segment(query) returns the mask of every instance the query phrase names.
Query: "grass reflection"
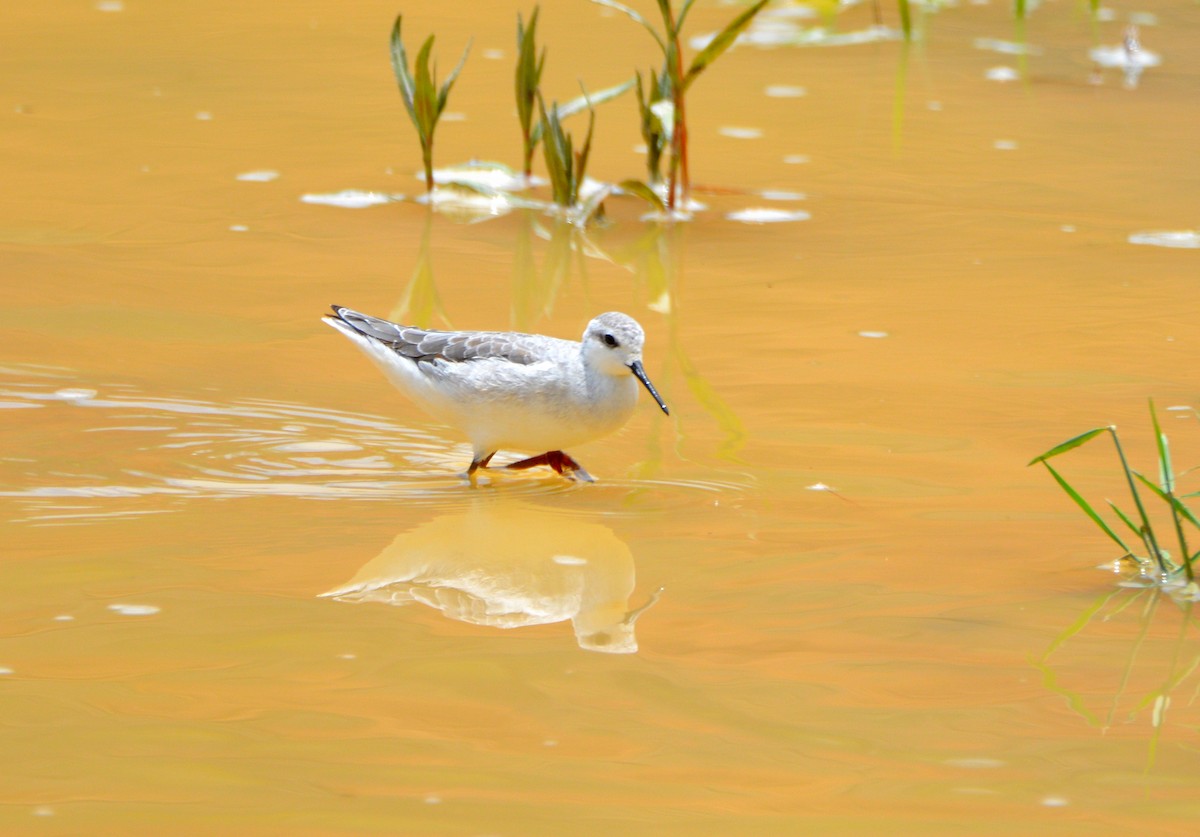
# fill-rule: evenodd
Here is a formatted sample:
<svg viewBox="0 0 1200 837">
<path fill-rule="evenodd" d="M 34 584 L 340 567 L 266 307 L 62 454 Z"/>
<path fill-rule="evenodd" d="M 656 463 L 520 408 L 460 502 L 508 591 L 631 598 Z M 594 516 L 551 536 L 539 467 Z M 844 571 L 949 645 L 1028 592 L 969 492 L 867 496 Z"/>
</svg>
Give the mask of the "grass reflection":
<svg viewBox="0 0 1200 837">
<path fill-rule="evenodd" d="M 615 256 L 619 262 L 631 265 L 644 288 L 648 299 L 647 307 L 664 316 L 668 335 L 668 354 L 654 380 L 665 381 L 664 388 L 669 391 L 671 378 L 670 361 L 682 373 L 685 384 L 697 402 L 713 419 L 723 434 L 717 450 L 718 457 L 739 463 L 738 452 L 744 443 L 746 434 L 741 420 L 693 361 L 684 348 L 681 308 L 681 288 L 686 247 L 687 228 L 682 224 L 656 225 L 645 228 L 641 237 Z M 643 464 L 650 470 L 658 460 L 652 457 Z M 649 470 L 638 476 L 650 476 Z"/>
<path fill-rule="evenodd" d="M 431 249 L 433 208 L 427 206 L 416 264 L 411 277 L 401 297 L 387 316 L 394 321 L 426 328 L 431 326 L 435 317 L 446 327 L 450 327 L 450 321 L 442 305 L 434 280 Z"/>
<path fill-rule="evenodd" d="M 1143 720 L 1150 724 L 1146 771 L 1154 767 L 1174 695 L 1191 680 L 1191 692 L 1184 706 L 1191 706 L 1200 687 L 1200 679 L 1194 676 L 1200 666 L 1200 654 L 1197 650 L 1200 628 L 1191 602 L 1179 602 L 1155 587 L 1115 589 L 1097 598 L 1079 617 L 1053 640 L 1034 665 L 1042 675 L 1044 687 L 1062 697 L 1072 712 L 1104 733 Z M 1085 644 L 1097 642 L 1101 633 L 1119 633 L 1120 640 L 1105 635 L 1103 658 L 1112 663 L 1088 669 L 1090 677 L 1076 685 Z M 1178 632 L 1173 637 L 1162 630 L 1172 611 L 1179 614 Z M 1119 640 L 1127 650 L 1120 656 L 1112 653 L 1111 648 Z M 1090 702 L 1104 695 L 1107 706 L 1100 708 Z M 1068 656 L 1068 649 L 1079 649 L 1076 658 Z M 1173 605 L 1164 612 L 1163 602 Z M 1111 683 L 1106 687 L 1097 687 L 1100 682 Z"/>
</svg>

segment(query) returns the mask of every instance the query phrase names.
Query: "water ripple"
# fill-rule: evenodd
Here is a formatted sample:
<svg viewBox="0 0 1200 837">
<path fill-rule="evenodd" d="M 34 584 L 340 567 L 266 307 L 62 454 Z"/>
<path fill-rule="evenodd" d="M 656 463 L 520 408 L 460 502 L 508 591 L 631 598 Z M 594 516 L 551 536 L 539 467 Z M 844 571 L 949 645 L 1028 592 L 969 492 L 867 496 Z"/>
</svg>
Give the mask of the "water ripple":
<svg viewBox="0 0 1200 837">
<path fill-rule="evenodd" d="M 264 496 L 322 500 L 402 501 L 408 505 L 447 506 L 460 502 L 469 483 L 460 475 L 471 454 L 470 447 L 382 417 L 259 398 L 238 399 L 227 402 L 146 394 L 122 383 L 83 386 L 64 375 L 50 379 L 16 369 L 0 369 L 0 404 L 43 408 L 8 412 L 22 441 L 10 450 L 39 451 L 36 457 L 0 454 L 0 498 L 15 502 L 23 511 L 14 519 L 33 525 L 76 525 L 176 511 L 189 501 Z M 590 489 L 539 469 L 520 472 L 490 471 L 476 482 L 482 490 L 500 489 L 517 498 Z M 639 491 L 680 499 L 742 488 L 722 481 L 604 480 L 603 488 L 628 494 Z"/>
</svg>

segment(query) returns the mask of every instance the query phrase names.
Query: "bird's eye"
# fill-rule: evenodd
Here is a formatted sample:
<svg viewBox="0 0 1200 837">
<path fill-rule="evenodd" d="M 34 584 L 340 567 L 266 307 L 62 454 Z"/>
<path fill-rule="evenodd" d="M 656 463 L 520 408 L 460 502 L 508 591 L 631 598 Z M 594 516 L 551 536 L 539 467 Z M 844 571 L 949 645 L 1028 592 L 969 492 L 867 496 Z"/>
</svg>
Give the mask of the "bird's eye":
<svg viewBox="0 0 1200 837">
<path fill-rule="evenodd" d="M 613 334 L 609 333 L 605 333 L 603 336 L 603 341 L 609 348 L 618 346 L 618 341 Z"/>
</svg>

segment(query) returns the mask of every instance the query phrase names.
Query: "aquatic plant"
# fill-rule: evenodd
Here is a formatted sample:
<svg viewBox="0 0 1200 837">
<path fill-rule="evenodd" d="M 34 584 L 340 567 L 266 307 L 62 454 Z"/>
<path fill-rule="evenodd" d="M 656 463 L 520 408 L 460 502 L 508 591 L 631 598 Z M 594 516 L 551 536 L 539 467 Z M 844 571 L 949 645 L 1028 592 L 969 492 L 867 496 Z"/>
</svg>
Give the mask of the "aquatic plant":
<svg viewBox="0 0 1200 837">
<path fill-rule="evenodd" d="M 532 161 L 539 137 L 534 132 L 534 108 L 539 94 L 541 77 L 546 55 L 544 47 L 538 54 L 536 46 L 536 29 L 540 8 L 535 5 L 527 28 L 518 12 L 517 35 L 518 54 L 515 75 L 515 89 L 518 118 L 522 130 L 523 142 L 523 173 L 528 180 L 532 173 Z"/>
<path fill-rule="evenodd" d="M 1134 560 L 1143 572 L 1157 570 L 1159 582 L 1168 582 L 1183 574 L 1189 584 L 1194 583 L 1194 563 L 1200 555 L 1200 551 L 1190 553 L 1185 531 L 1185 523 L 1200 529 L 1200 521 L 1182 500 L 1200 495 L 1200 491 L 1182 495 L 1177 491 L 1177 479 L 1172 467 L 1167 436 L 1162 432 L 1152 400 L 1150 412 L 1158 457 L 1158 481 L 1153 481 L 1130 467 L 1114 425 L 1095 428 L 1065 441 L 1030 461 L 1028 465 L 1041 463 L 1072 500 L 1098 527 L 1124 551 L 1119 560 Z M 1063 476 L 1047 461 L 1080 446 L 1105 433 L 1111 435 L 1137 514 L 1136 521 L 1109 499 L 1108 504 L 1120 522 L 1144 545 L 1147 556 L 1139 556 Z M 1179 549 L 1179 561 L 1174 560 L 1162 544 L 1163 539 L 1155 531 L 1138 488 L 1139 483 L 1167 505 Z"/>
<path fill-rule="evenodd" d="M 437 86 L 436 67 L 431 68 L 430 63 L 435 36 L 430 35 L 421 46 L 411 71 L 401 36 L 402 15 L 397 15 L 391 34 L 391 61 L 404 103 L 418 134 L 422 152 L 426 189 L 431 192 L 434 184 L 432 162 L 434 136 L 438 122 L 445 108 L 450 91 L 465 62 L 471 46 L 469 41 L 459 62 L 441 87 Z"/>
<path fill-rule="evenodd" d="M 664 76 L 659 76 L 651 69 L 649 73 L 649 85 L 643 93 L 643 78 L 640 72 L 637 73 L 637 85 L 636 89 L 641 133 L 646 146 L 647 183 L 654 184 L 661 182 L 661 163 L 662 155 L 669 142 L 669 134 L 660 117 L 653 108 L 657 103 L 670 101 L 669 80 Z M 659 105 L 660 113 L 663 106 Z"/>
<path fill-rule="evenodd" d="M 539 52 L 536 45 L 536 29 L 540 7 L 535 5 L 527 27 L 518 13 L 517 38 L 517 61 L 515 73 L 515 88 L 517 111 L 523 139 L 523 172 L 527 182 L 532 174 L 532 161 L 536 148 L 544 133 L 545 120 L 533 120 L 534 106 L 541 95 L 540 82 L 546 56 L 545 47 Z M 587 93 L 560 106 L 555 106 L 557 119 L 561 120 L 587 109 L 590 113 L 595 106 L 616 98 L 631 88 L 636 80 L 630 80 L 592 94 Z"/>
<path fill-rule="evenodd" d="M 595 124 L 595 112 L 589 107 L 589 120 L 587 133 L 582 146 L 579 150 L 575 150 L 572 135 L 561 126 L 561 115 L 557 103 L 553 103 L 548 111 L 539 94 L 538 102 L 541 119 L 542 136 L 544 140 L 544 155 L 552 191 L 554 203 L 565 209 L 571 209 L 579 204 L 580 190 L 586 176 L 586 171 Z"/>
<path fill-rule="evenodd" d="M 669 151 L 666 193 L 666 206 L 672 210 L 679 202 L 686 206 L 690 189 L 690 178 L 687 153 L 686 92 L 699 75 L 730 47 L 769 0 L 758 0 L 728 23 L 692 60 L 685 71 L 681 43 L 681 31 L 695 0 L 683 0 L 677 13 L 669 0 L 657 0 L 662 22 L 662 33 L 637 11 L 615 0 L 591 0 L 596 4 L 619 11 L 644 27 L 658 44 L 664 56 L 664 65 L 655 85 L 653 71 L 650 95 L 638 94 L 648 103 L 641 108 L 643 135 L 664 136 Z"/>
</svg>

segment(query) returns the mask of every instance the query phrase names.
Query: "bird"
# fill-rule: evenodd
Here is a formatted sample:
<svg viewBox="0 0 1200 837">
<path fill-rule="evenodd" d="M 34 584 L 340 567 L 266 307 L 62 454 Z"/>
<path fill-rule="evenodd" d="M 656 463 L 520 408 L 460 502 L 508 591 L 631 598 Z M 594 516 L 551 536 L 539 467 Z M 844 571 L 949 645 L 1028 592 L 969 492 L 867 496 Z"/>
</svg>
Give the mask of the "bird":
<svg viewBox="0 0 1200 837">
<path fill-rule="evenodd" d="M 543 452 L 505 466 L 519 470 L 545 465 L 571 479 L 593 483 L 593 478 L 565 449 L 605 436 L 622 427 L 634 412 L 640 381 L 666 416 L 670 411 L 646 374 L 642 361 L 644 330 L 631 316 L 617 312 L 602 313 L 589 322 L 579 342 L 541 335 L 495 331 L 440 331 L 399 324 L 335 304 L 322 320 L 346 336 L 382 370 L 386 377 L 429 415 L 464 432 L 474 449 L 465 476 L 472 481 L 500 449 Z"/>
</svg>

